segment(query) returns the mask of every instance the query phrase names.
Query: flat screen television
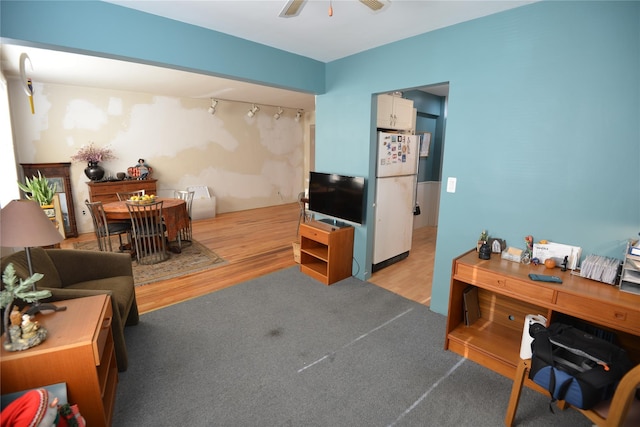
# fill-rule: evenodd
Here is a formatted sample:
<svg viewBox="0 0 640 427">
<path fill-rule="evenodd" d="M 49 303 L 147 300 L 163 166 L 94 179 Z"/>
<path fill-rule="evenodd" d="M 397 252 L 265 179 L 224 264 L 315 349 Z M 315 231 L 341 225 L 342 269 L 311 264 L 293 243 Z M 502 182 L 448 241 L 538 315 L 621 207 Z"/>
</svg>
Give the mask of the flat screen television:
<svg viewBox="0 0 640 427">
<path fill-rule="evenodd" d="M 364 223 L 365 207 L 365 181 L 364 177 L 355 177 L 336 174 L 316 172 L 310 172 L 309 191 L 308 197 L 309 201 L 309 210 L 314 212 L 332 217 L 336 219 L 346 221 L 360 225 Z"/>
</svg>

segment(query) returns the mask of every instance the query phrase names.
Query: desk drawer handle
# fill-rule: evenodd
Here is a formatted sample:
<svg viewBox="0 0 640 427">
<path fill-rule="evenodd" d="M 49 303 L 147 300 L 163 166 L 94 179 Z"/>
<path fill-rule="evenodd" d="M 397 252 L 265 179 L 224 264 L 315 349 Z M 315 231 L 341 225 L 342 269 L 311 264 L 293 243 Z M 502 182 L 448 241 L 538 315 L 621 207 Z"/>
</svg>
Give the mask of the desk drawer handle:
<svg viewBox="0 0 640 427">
<path fill-rule="evenodd" d="M 618 311 L 614 312 L 614 316 L 616 320 L 626 320 L 627 316 L 627 313 L 625 312 L 616 312 Z"/>
<path fill-rule="evenodd" d="M 503 287 L 503 289 L 506 285 L 506 280 L 496 280 L 497 284 L 499 287 Z"/>
<path fill-rule="evenodd" d="M 105 319 L 104 317 L 102 329 L 105 329 L 110 327 L 111 326 L 111 322 L 112 318 L 110 317 L 106 317 Z"/>
</svg>

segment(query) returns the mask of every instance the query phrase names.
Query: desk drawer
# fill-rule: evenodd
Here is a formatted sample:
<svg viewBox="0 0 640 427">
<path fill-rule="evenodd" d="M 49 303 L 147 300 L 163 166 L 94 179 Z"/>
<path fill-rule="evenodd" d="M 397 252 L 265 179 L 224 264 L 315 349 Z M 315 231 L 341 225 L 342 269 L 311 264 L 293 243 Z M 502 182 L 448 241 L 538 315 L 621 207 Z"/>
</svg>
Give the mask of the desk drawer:
<svg viewBox="0 0 640 427">
<path fill-rule="evenodd" d="M 552 302 L 554 292 L 552 289 L 541 286 L 537 284 L 529 283 L 511 278 L 501 274 L 497 274 L 487 271 L 481 270 L 462 264 L 457 265 L 456 279 L 487 289 L 503 294 L 510 294 L 522 299 L 526 299 L 530 301 L 538 301 L 548 303 Z"/>
<path fill-rule="evenodd" d="M 320 243 L 327 245 L 329 244 L 329 233 L 302 224 L 300 228 L 300 234 L 301 236 Z"/>
<path fill-rule="evenodd" d="M 557 306 L 565 309 L 568 314 L 576 315 L 595 322 L 637 335 L 640 335 L 640 310 L 633 311 L 626 308 L 604 303 L 598 300 L 586 298 L 570 294 L 559 292 L 557 299 Z"/>
</svg>

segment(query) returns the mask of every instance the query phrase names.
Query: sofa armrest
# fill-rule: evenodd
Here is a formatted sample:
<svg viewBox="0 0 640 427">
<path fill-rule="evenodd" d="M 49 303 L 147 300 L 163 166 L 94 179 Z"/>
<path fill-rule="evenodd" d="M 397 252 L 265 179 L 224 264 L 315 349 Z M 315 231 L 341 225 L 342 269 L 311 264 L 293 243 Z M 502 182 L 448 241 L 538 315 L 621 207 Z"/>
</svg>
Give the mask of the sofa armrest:
<svg viewBox="0 0 640 427">
<path fill-rule="evenodd" d="M 81 282 L 118 276 L 133 276 L 132 265 L 130 254 L 120 253 L 102 252 L 82 250 L 60 249 L 48 249 L 47 253 L 56 267 L 63 287 Z"/>
</svg>

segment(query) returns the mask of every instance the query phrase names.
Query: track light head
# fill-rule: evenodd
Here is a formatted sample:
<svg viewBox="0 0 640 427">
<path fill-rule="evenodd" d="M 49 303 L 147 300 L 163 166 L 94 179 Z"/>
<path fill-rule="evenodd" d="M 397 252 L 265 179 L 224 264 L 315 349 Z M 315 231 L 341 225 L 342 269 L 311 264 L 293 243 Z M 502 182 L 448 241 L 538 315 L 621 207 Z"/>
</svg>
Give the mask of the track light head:
<svg viewBox="0 0 640 427">
<path fill-rule="evenodd" d="M 254 117 L 257 112 L 259 111 L 259 107 L 254 104 L 252 104 L 252 106 L 248 112 L 247 111 L 247 116 L 250 118 Z"/>
<path fill-rule="evenodd" d="M 278 120 L 282 115 L 284 111 L 282 111 L 284 110 L 280 107 L 279 106 L 277 111 L 273 116 L 275 120 Z"/>
<path fill-rule="evenodd" d="M 214 115 L 216 112 L 216 107 L 218 103 L 218 101 L 212 98 L 211 101 L 211 105 L 208 109 L 209 114 Z"/>
<path fill-rule="evenodd" d="M 299 122 L 302 116 L 302 114 L 303 110 L 298 110 L 295 117 L 295 121 L 298 122 Z"/>
</svg>

